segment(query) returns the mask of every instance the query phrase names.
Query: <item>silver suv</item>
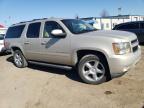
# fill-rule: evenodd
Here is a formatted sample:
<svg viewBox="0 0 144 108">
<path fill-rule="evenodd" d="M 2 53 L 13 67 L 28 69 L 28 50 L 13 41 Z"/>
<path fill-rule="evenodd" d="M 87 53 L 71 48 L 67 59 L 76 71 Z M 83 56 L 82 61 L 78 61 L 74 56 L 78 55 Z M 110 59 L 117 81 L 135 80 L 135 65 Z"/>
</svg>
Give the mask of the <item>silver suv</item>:
<svg viewBox="0 0 144 108">
<path fill-rule="evenodd" d="M 98 84 L 110 79 L 113 76 L 121 75 L 128 71 L 132 65 L 136 64 L 139 60 L 141 56 L 141 51 L 136 35 L 128 32 L 118 31 L 103 31 L 97 30 L 90 25 L 80 20 L 72 19 L 55 19 L 39 19 L 25 22 L 21 22 L 17 24 L 12 25 L 8 30 L 6 34 L 5 45 L 6 49 L 11 49 L 13 53 L 14 62 L 17 67 L 22 68 L 28 66 L 28 62 L 31 61 L 54 64 L 65 65 L 73 67 L 76 67 L 80 77 L 84 82 L 91 84 Z"/>
</svg>

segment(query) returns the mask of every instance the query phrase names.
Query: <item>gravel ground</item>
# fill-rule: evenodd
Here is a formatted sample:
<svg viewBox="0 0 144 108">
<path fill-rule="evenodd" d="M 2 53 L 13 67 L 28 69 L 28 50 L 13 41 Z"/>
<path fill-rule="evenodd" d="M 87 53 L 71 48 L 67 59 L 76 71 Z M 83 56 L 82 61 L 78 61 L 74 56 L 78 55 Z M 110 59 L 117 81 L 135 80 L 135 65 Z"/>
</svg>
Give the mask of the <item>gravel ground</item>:
<svg viewBox="0 0 144 108">
<path fill-rule="evenodd" d="M 55 68 L 50 67 L 31 64 L 29 67 L 22 69 L 17 68 L 13 65 L 11 55 L 0 56 L 0 108 L 144 108 L 144 68 L 143 70 L 144 64 L 144 46 L 142 46 L 142 57 L 139 63 L 123 76 L 112 80 L 108 82 L 98 85 L 89 85 L 81 82 L 76 73 L 72 71 L 67 69 Z"/>
</svg>

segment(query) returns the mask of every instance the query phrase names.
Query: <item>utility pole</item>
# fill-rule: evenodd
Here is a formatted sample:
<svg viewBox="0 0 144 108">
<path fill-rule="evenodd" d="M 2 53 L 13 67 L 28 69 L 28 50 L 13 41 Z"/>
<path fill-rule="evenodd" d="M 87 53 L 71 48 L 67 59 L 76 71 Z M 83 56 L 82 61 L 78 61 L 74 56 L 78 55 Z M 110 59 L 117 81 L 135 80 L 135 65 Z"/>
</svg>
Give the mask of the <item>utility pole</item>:
<svg viewBox="0 0 144 108">
<path fill-rule="evenodd" d="M 122 15 L 121 14 L 122 8 L 120 6 L 118 9 L 118 16 Z"/>
</svg>

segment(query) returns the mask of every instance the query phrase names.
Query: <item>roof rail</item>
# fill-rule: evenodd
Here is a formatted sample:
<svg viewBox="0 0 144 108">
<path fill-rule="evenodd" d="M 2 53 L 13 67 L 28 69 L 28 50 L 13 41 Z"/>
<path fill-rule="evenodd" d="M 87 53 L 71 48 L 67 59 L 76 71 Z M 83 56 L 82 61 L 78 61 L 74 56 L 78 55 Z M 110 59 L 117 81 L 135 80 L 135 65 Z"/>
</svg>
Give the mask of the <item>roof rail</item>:
<svg viewBox="0 0 144 108">
<path fill-rule="evenodd" d="M 44 19 L 49 19 L 47 18 L 41 18 Z"/>
<path fill-rule="evenodd" d="M 30 21 L 35 21 L 40 20 L 47 19 L 49 18 L 42 18 L 38 19 L 34 19 Z"/>
<path fill-rule="evenodd" d="M 23 22 L 18 22 L 20 23 L 24 23 L 28 21 L 21 21 Z"/>
<path fill-rule="evenodd" d="M 30 20 L 32 21 L 41 20 L 39 19 L 32 19 L 34 20 Z"/>
<path fill-rule="evenodd" d="M 35 21 L 40 20 L 49 19 L 47 18 L 43 18 L 39 19 L 35 19 L 28 21 L 24 21 L 13 24 L 12 25 L 20 24 L 23 23 Z"/>
</svg>

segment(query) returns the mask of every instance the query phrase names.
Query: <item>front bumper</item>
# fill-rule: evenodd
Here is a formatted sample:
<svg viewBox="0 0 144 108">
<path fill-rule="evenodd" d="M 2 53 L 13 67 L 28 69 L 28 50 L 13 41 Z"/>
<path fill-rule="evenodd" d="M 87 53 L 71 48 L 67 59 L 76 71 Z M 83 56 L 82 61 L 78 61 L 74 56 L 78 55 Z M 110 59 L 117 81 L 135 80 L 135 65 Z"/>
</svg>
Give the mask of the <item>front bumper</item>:
<svg viewBox="0 0 144 108">
<path fill-rule="evenodd" d="M 141 56 L 141 50 L 140 45 L 138 49 L 136 52 L 125 55 L 114 55 L 108 59 L 109 66 L 111 75 L 112 76 L 122 75 L 126 72 L 140 60 Z"/>
</svg>

